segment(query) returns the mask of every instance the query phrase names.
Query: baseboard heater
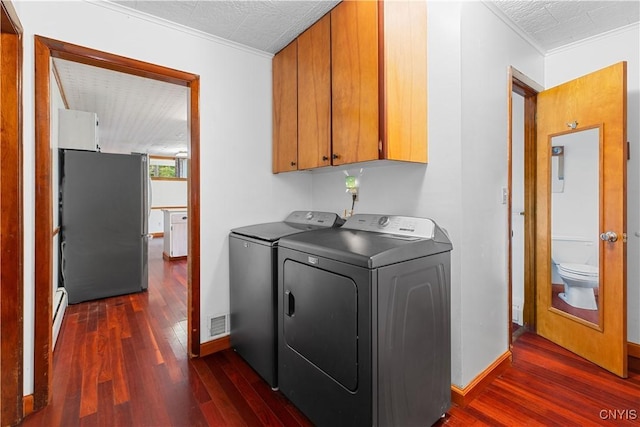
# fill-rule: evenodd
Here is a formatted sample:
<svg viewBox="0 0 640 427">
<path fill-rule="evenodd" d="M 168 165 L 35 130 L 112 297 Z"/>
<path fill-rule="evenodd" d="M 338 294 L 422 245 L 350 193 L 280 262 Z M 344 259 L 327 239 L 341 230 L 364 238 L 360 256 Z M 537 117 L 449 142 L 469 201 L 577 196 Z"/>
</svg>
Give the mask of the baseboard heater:
<svg viewBox="0 0 640 427">
<path fill-rule="evenodd" d="M 55 349 L 56 342 L 60 331 L 65 311 L 68 304 L 68 299 L 66 290 L 63 288 L 58 288 L 54 296 L 54 300 L 53 311 L 54 311 L 53 318 L 52 345 L 52 349 Z"/>
</svg>

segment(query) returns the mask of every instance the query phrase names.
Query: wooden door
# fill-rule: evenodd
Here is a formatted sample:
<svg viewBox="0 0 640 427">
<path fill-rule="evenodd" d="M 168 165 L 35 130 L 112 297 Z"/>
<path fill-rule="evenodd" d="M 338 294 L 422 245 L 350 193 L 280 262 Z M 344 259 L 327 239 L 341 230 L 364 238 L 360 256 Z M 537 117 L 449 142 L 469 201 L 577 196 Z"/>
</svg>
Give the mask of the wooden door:
<svg viewBox="0 0 640 427">
<path fill-rule="evenodd" d="M 378 2 L 369 2 L 345 1 L 336 6 L 331 12 L 332 109 L 332 125 L 333 129 L 332 164 L 337 165 L 379 159 L 379 127 L 378 12 Z"/>
<path fill-rule="evenodd" d="M 331 165 L 331 43 L 330 14 L 327 14 L 298 37 L 298 169 L 308 169 Z"/>
<path fill-rule="evenodd" d="M 272 64 L 273 68 L 273 138 L 272 169 L 273 173 L 297 170 L 297 145 L 298 139 L 297 96 L 297 40 L 295 40 L 274 56 Z"/>
<path fill-rule="evenodd" d="M 627 377 L 626 296 L 626 175 L 627 153 L 626 126 L 626 63 L 622 62 L 539 93 L 537 113 L 537 231 L 536 269 L 537 281 L 537 330 L 539 334 L 622 377 Z M 577 311 L 573 305 L 563 305 L 553 295 L 552 268 L 553 245 L 560 241 L 578 240 L 575 224 L 592 215 L 595 223 L 586 234 L 594 242 L 592 264 L 598 264 L 598 285 L 593 295 L 596 299 L 596 310 L 581 308 Z M 598 194 L 593 204 L 564 205 L 567 194 Z M 577 159 L 590 144 L 596 144 L 592 163 L 576 167 Z M 592 178 L 584 178 L 583 172 L 594 170 L 593 186 L 576 192 L 576 188 Z M 579 139 L 588 134 L 594 135 L 594 143 Z M 570 216 L 558 206 L 573 206 Z M 557 155 L 563 154 L 562 161 L 552 158 L 552 151 Z M 556 260 L 561 256 L 555 251 Z M 566 218 L 574 219 L 567 224 Z"/>
</svg>

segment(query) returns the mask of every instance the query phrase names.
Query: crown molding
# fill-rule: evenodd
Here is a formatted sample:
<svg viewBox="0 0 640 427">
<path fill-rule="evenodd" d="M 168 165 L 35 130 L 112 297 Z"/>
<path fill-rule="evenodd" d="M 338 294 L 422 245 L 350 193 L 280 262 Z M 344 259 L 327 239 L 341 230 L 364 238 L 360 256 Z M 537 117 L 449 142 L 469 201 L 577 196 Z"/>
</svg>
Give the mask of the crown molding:
<svg viewBox="0 0 640 427">
<path fill-rule="evenodd" d="M 583 45 L 589 44 L 596 41 L 630 31 L 640 29 L 640 21 L 635 23 L 629 24 L 623 27 L 621 27 L 593 36 L 583 39 L 555 48 L 548 50 L 545 56 L 547 56 L 563 52 L 564 51 L 570 50 Z"/>
<path fill-rule="evenodd" d="M 89 3 L 98 6 L 139 19 L 172 29 L 173 30 L 182 32 L 189 35 L 213 42 L 229 47 L 268 58 L 275 56 L 271 53 L 260 50 L 216 36 L 204 32 L 199 30 L 158 17 L 106 0 L 83 0 Z"/>
<path fill-rule="evenodd" d="M 481 0 L 481 3 L 485 5 L 488 9 L 508 26 L 515 32 L 525 41 L 529 44 L 537 51 L 544 56 L 547 54 L 547 50 L 545 49 L 536 41 L 530 36 L 520 27 L 509 18 L 507 16 L 504 12 L 495 5 L 493 1 Z"/>
</svg>

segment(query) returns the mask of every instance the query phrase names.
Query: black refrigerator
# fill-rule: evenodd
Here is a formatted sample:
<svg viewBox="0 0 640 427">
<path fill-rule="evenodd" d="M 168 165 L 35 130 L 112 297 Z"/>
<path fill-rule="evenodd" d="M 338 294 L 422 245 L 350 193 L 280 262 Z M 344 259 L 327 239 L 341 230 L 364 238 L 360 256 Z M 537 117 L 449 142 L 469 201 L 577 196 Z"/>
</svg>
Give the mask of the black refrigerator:
<svg viewBox="0 0 640 427">
<path fill-rule="evenodd" d="M 143 154 L 114 154 L 86 151 L 62 149 L 58 151 L 60 156 L 60 259 L 61 285 L 66 288 L 69 304 L 143 291 L 148 287 L 148 200 L 149 188 L 147 155 Z"/>
</svg>

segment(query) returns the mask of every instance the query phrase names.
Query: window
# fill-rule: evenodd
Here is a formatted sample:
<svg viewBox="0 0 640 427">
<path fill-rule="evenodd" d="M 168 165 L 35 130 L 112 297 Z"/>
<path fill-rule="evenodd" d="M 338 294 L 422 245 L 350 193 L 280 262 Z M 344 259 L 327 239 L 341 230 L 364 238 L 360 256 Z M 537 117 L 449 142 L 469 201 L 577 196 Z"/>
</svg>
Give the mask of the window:
<svg viewBox="0 0 640 427">
<path fill-rule="evenodd" d="M 160 156 L 149 156 L 149 176 L 153 179 L 187 179 L 187 158 L 179 158 Z"/>
</svg>

